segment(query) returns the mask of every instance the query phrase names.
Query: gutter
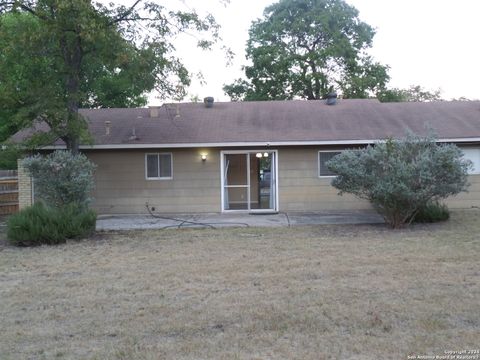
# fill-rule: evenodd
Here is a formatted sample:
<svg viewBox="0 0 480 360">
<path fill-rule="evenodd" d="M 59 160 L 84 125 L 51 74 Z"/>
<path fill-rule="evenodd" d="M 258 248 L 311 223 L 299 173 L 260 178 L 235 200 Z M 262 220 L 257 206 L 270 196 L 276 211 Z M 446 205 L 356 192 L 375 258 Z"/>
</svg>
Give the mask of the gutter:
<svg viewBox="0 0 480 360">
<path fill-rule="evenodd" d="M 365 140 L 339 140 L 317 141 L 283 141 L 261 142 L 235 142 L 213 143 L 183 143 L 149 144 L 117 144 L 95 145 L 80 145 L 80 150 L 102 150 L 125 149 L 162 149 L 185 148 L 222 148 L 245 147 L 270 147 L 293 146 L 313 146 L 336 145 L 364 145 L 373 144 L 377 142 L 383 142 L 386 140 L 363 139 Z M 480 142 L 480 137 L 474 137 L 472 138 L 446 138 L 437 140 L 438 143 L 471 143 Z M 66 149 L 66 145 L 52 145 L 40 148 L 46 150 Z"/>
</svg>

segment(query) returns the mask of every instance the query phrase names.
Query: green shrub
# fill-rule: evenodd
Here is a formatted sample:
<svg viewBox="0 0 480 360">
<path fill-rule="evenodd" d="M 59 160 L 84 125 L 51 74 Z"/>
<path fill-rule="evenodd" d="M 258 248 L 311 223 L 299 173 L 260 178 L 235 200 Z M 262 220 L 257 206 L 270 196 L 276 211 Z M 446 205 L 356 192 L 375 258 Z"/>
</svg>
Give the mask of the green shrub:
<svg viewBox="0 0 480 360">
<path fill-rule="evenodd" d="M 384 217 L 386 223 L 394 228 L 398 228 L 409 224 L 413 218 L 418 209 L 423 208 L 426 204 L 440 200 L 467 190 L 468 185 L 468 171 L 472 166 L 471 161 L 464 159 L 462 151 L 456 146 L 452 144 L 437 144 L 434 135 L 424 137 L 408 134 L 404 139 L 390 139 L 362 149 L 344 151 L 327 162 L 327 167 L 337 175 L 332 181 L 332 185 L 339 190 L 339 194 L 350 193 L 362 199 L 368 200 L 376 211 Z"/>
<path fill-rule="evenodd" d="M 17 246 L 33 246 L 45 244 L 50 245 L 65 243 L 67 239 L 72 239 L 84 237 L 94 233 L 96 221 L 96 216 L 95 212 L 84 207 L 74 203 L 58 208 L 48 207 L 41 203 L 35 203 L 33 206 L 23 210 L 9 217 L 7 224 L 7 236 L 10 243 Z"/>
<path fill-rule="evenodd" d="M 36 155 L 23 160 L 22 164 L 34 179 L 35 193 L 36 197 L 40 199 L 50 206 L 61 207 L 71 203 L 77 203 L 85 207 L 90 201 L 90 195 L 94 185 L 93 175 L 95 166 L 84 154 L 73 154 L 68 151 L 56 151 L 45 156 L 41 155 Z"/>
<path fill-rule="evenodd" d="M 434 222 L 445 221 L 449 219 L 450 215 L 449 211 L 446 205 L 438 202 L 429 202 L 429 203 L 419 209 L 419 210 L 414 217 L 413 222 L 420 223 L 432 223 Z"/>
</svg>

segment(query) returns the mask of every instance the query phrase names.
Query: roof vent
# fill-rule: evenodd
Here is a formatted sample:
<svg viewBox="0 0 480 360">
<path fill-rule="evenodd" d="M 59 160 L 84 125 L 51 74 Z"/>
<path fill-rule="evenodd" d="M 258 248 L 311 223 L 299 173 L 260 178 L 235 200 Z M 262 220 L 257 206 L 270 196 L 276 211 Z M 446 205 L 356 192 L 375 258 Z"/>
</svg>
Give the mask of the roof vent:
<svg viewBox="0 0 480 360">
<path fill-rule="evenodd" d="M 332 93 L 327 94 L 326 99 L 326 104 L 329 105 L 335 105 L 337 102 L 337 94 L 336 92 L 332 92 Z"/>
<path fill-rule="evenodd" d="M 204 100 L 205 107 L 210 108 L 212 108 L 213 107 L 214 99 L 213 97 L 205 97 Z"/>
<path fill-rule="evenodd" d="M 159 115 L 159 107 L 157 106 L 151 106 L 149 107 L 150 113 L 150 117 L 153 118 L 157 118 Z"/>
<path fill-rule="evenodd" d="M 105 134 L 106 136 L 110 135 L 111 126 L 109 125 L 111 125 L 111 121 L 107 121 L 109 120 L 105 121 Z"/>
<path fill-rule="evenodd" d="M 130 141 L 138 140 L 139 139 L 137 135 L 136 134 L 136 130 L 134 126 L 132 129 L 131 136 L 129 138 Z"/>
</svg>

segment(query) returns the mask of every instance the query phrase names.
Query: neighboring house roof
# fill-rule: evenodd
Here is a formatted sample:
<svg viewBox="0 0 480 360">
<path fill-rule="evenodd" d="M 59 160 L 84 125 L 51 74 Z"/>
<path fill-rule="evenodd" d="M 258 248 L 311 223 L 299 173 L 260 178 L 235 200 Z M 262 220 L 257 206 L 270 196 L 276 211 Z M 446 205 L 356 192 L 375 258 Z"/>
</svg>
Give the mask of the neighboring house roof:
<svg viewBox="0 0 480 360">
<path fill-rule="evenodd" d="M 94 139 L 94 148 L 165 147 L 267 145 L 342 144 L 369 143 L 391 137 L 402 137 L 407 129 L 420 134 L 426 134 L 426 126 L 433 129 L 440 140 L 457 142 L 480 141 L 480 101 L 380 103 L 376 100 L 338 100 L 337 105 L 326 105 L 324 101 L 300 101 L 230 102 L 214 103 L 213 107 L 208 108 L 202 103 L 167 104 L 157 108 L 115 109 L 85 109 L 80 112 L 88 119 L 90 131 Z M 110 133 L 106 136 L 106 124 L 110 120 Z M 14 136 L 17 140 L 25 135 L 24 131 Z"/>
</svg>

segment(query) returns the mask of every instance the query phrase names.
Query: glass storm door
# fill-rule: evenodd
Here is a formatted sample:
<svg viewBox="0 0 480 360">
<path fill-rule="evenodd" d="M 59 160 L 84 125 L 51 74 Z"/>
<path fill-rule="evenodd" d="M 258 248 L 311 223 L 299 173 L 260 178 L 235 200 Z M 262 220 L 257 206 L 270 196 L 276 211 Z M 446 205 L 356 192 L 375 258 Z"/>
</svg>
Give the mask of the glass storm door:
<svg viewBox="0 0 480 360">
<path fill-rule="evenodd" d="M 222 208 L 223 211 L 232 211 L 239 210 L 256 212 L 267 211 L 277 211 L 276 155 L 276 151 L 251 151 L 249 152 L 224 152 L 222 159 L 222 195 L 223 199 Z"/>
</svg>

